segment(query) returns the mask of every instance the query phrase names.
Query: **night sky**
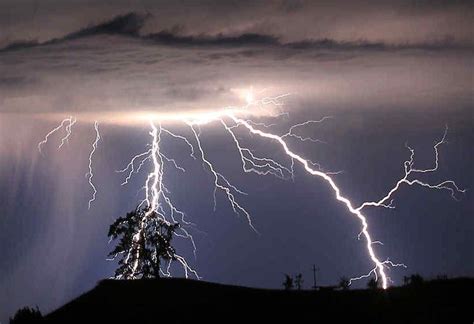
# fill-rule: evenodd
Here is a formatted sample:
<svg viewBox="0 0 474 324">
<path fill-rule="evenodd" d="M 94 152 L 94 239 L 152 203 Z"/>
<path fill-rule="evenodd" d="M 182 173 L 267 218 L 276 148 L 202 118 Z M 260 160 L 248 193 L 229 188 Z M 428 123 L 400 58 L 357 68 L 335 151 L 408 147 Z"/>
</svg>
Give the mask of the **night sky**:
<svg viewBox="0 0 474 324">
<path fill-rule="evenodd" d="M 112 276 L 116 263 L 105 260 L 113 245 L 107 242 L 108 225 L 140 203 L 147 169 L 133 177 L 128 186 L 121 186 L 124 177 L 115 171 L 125 167 L 133 155 L 143 152 L 150 140 L 148 122 L 133 119 L 142 111 L 161 113 L 192 113 L 245 104 L 240 92 L 252 88 L 258 97 L 285 94 L 283 110 L 290 114 L 279 117 L 252 116 L 256 122 L 277 123 L 269 129 L 275 134 L 284 134 L 292 124 L 333 116 L 323 122 L 298 129 L 299 135 L 321 139 L 319 144 L 288 139 L 289 146 L 304 157 L 318 162 L 325 171 L 343 171 L 333 177 L 341 191 L 357 205 L 384 196 L 403 175 L 403 163 L 411 155 L 405 143 L 416 149 L 415 167 L 430 168 L 434 162 L 433 145 L 440 140 L 448 125 L 447 143 L 439 147 L 439 171 L 421 176 L 422 180 L 435 184 L 450 178 L 467 191 L 453 199 L 447 191 L 404 186 L 393 196 L 396 209 L 366 208 L 365 212 L 374 238 L 385 244 L 374 247 L 381 258 L 404 263 L 408 268 L 387 270 L 395 285 L 402 283 L 403 276 L 418 273 L 429 278 L 443 273 L 449 276 L 474 276 L 473 142 L 474 138 L 473 93 L 473 4 L 467 1 L 238 1 L 118 1 L 0 0 L 0 321 L 4 322 L 20 306 L 37 305 L 46 313 L 93 287 L 99 280 Z M 211 173 L 190 157 L 185 143 L 164 137 L 161 149 L 185 167 L 186 173 L 170 169 L 164 178 L 175 203 L 197 227 L 190 229 L 198 246 L 196 259 L 189 241 L 177 238 L 173 243 L 206 281 L 280 289 L 284 273 L 303 273 L 306 289 L 312 285 L 312 264 L 319 266 L 320 285 L 336 285 L 341 276 L 353 277 L 365 274 L 373 268 L 362 240 L 356 240 L 361 225 L 334 197 L 333 192 L 322 179 L 310 176 L 296 165 L 294 181 L 243 172 L 237 149 L 218 121 L 201 126 L 201 142 L 216 169 L 249 195 L 239 196 L 239 201 L 250 213 L 258 235 L 249 226 L 245 218 L 234 214 L 223 194 L 217 193 L 217 210 L 213 210 Z M 236 129 L 240 141 L 257 153 L 289 163 L 281 148 L 274 143 Z M 95 135 L 93 121 L 99 119 L 102 138 L 94 159 L 95 183 L 99 194 L 91 209 L 86 208 L 91 192 L 86 177 L 88 158 Z M 68 144 L 58 150 L 61 134 L 52 135 L 41 156 L 36 147 L 48 132 L 70 114 L 78 119 Z M 171 123 L 165 127 L 187 137 L 192 133 L 180 123 Z M 179 267 L 173 267 L 174 276 L 184 275 Z M 366 280 L 354 284 L 355 288 L 365 286 Z"/>
</svg>

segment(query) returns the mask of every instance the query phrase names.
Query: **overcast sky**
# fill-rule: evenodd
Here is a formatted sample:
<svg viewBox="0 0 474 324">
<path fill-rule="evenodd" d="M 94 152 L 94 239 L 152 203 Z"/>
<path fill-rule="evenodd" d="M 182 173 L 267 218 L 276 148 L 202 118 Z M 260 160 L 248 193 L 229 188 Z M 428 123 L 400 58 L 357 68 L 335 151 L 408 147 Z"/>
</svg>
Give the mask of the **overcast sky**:
<svg viewBox="0 0 474 324">
<path fill-rule="evenodd" d="M 292 124 L 329 115 L 335 117 L 301 132 L 320 138 L 326 143 L 289 143 L 297 152 L 320 163 L 325 170 L 344 170 L 334 178 L 346 195 L 358 203 L 382 196 L 403 173 L 403 163 L 409 156 L 405 143 L 415 146 L 420 167 L 433 165 L 433 143 L 440 139 L 447 123 L 449 143 L 440 149 L 440 172 L 425 179 L 434 182 L 448 178 L 469 189 L 474 186 L 472 173 L 473 107 L 473 10 L 470 1 L 146 1 L 64 1 L 0 0 L 0 207 L 3 215 L 0 230 L 0 291 L 0 321 L 4 321 L 18 306 L 37 305 L 47 312 L 92 287 L 97 281 L 113 275 L 114 264 L 105 260 L 110 249 L 106 235 L 110 222 L 136 206 L 146 174 L 138 175 L 127 188 L 119 185 L 123 179 L 114 171 L 123 168 L 132 156 L 143 151 L 150 139 L 148 125 L 129 122 L 138 111 L 162 113 L 220 109 L 227 106 L 245 104 L 239 92 L 250 87 L 267 95 L 291 94 L 283 100 L 289 116 L 279 119 L 261 118 L 257 121 L 277 122 L 272 131 L 282 133 Z M 171 171 L 166 179 L 175 199 L 198 228 L 194 233 L 199 251 L 195 260 L 188 241 L 176 243 L 205 280 L 261 287 L 279 288 L 284 273 L 303 272 L 307 288 L 312 284 L 310 268 L 314 262 L 321 268 L 321 284 L 335 284 L 341 276 L 355 276 L 371 270 L 362 241 L 356 241 L 360 226 L 334 198 L 326 184 L 297 169 L 294 182 L 242 173 L 232 141 L 217 122 L 202 127 L 203 144 L 218 169 L 248 193 L 240 202 L 249 210 L 261 235 L 256 235 L 244 220 L 235 216 L 223 197 L 218 197 L 217 212 L 212 211 L 212 181 L 199 162 L 193 161 L 183 143 L 164 139 L 163 149 L 187 167 L 186 175 Z M 473 275 L 474 206 L 470 191 L 453 201 L 448 193 L 405 188 L 396 197 L 396 210 L 369 210 L 367 214 L 375 237 L 386 244 L 376 248 L 382 257 L 405 263 L 410 268 L 389 273 L 398 285 L 404 275 L 418 272 L 427 277 L 445 273 L 450 276 Z M 91 211 L 86 210 L 90 191 L 84 176 L 94 132 L 90 121 L 100 120 L 102 135 L 95 163 L 98 198 Z M 52 137 L 41 156 L 36 145 L 64 116 L 74 115 L 79 119 L 68 146 L 57 151 L 59 136 Z M 279 147 L 240 132 L 241 140 L 261 154 L 284 159 Z M 175 124 L 168 127 L 189 136 L 188 128 Z"/>
</svg>

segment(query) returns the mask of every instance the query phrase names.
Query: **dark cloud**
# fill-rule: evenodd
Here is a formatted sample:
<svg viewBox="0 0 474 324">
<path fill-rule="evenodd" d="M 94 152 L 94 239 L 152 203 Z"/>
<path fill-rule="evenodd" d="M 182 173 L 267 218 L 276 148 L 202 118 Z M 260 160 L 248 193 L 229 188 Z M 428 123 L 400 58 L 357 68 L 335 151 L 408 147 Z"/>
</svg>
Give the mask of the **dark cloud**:
<svg viewBox="0 0 474 324">
<path fill-rule="evenodd" d="M 278 36 L 254 33 L 246 33 L 235 35 L 227 35 L 223 34 L 213 35 L 204 34 L 194 35 L 181 35 L 182 26 L 175 26 L 171 29 L 144 35 L 140 32 L 151 15 L 143 15 L 132 12 L 124 15 L 120 15 L 108 21 L 73 32 L 61 38 L 54 39 L 41 43 L 37 41 L 16 41 L 5 46 L 0 52 L 10 51 L 39 46 L 55 44 L 78 39 L 103 35 L 116 35 L 130 37 L 153 42 L 161 45 L 176 46 L 198 46 L 202 47 L 217 46 L 224 47 L 259 46 L 263 47 L 267 46 L 303 50 L 318 50 L 322 49 L 335 50 L 368 50 L 373 51 L 419 49 L 424 50 L 446 50 L 473 49 L 470 44 L 457 43 L 452 37 L 447 36 L 439 40 L 423 43 L 415 43 L 393 44 L 381 42 L 372 42 L 363 40 L 353 41 L 337 41 L 333 39 L 308 39 L 295 42 L 283 42 Z"/>
<path fill-rule="evenodd" d="M 30 41 L 23 41 L 19 40 L 21 41 L 15 41 L 11 43 L 6 45 L 5 47 L 0 49 L 0 52 L 11 51 L 17 50 L 25 48 L 29 48 L 37 46 L 42 44 L 39 42 L 34 40 Z"/>
<path fill-rule="evenodd" d="M 146 15 L 141 15 L 133 12 L 124 15 L 120 15 L 108 21 L 92 26 L 84 28 L 66 35 L 66 36 L 49 40 L 44 42 L 32 41 L 16 41 L 7 45 L 2 49 L 0 51 L 8 51 L 34 47 L 42 45 L 48 45 L 60 43 L 66 41 L 95 36 L 100 35 L 118 35 L 134 37 L 139 37 L 139 33 L 144 24 L 147 17 Z"/>
<path fill-rule="evenodd" d="M 164 31 L 159 33 L 146 36 L 145 38 L 155 41 L 161 44 L 174 45 L 199 46 L 231 46 L 229 47 L 238 46 L 250 46 L 254 45 L 259 46 L 274 46 L 281 45 L 276 37 L 268 35 L 250 34 L 251 33 L 234 36 L 227 36 L 223 35 L 211 36 L 204 35 L 192 36 L 180 36 L 167 31 Z"/>
<path fill-rule="evenodd" d="M 21 88 L 26 87 L 35 83 L 37 81 L 33 79 L 33 78 L 25 76 L 0 76 L 0 89 L 4 88 Z"/>
<path fill-rule="evenodd" d="M 282 0 L 280 4 L 280 6 L 281 10 L 287 13 L 290 13 L 295 12 L 304 8 L 305 2 L 304 0 Z"/>
<path fill-rule="evenodd" d="M 291 43 L 284 45 L 291 48 L 303 50 L 306 49 L 329 49 L 345 51 L 346 50 L 360 50 L 379 51 L 408 50 L 415 49 L 431 51 L 440 50 L 473 50 L 472 46 L 468 44 L 459 44 L 449 37 L 444 38 L 446 39 L 431 42 L 429 43 L 416 43 L 394 44 L 389 44 L 381 42 L 370 42 L 366 41 L 348 42 L 340 41 L 340 42 L 329 39 L 313 40 L 309 40 Z"/>
<path fill-rule="evenodd" d="M 0 38 L 0 47 L 4 47 L 16 40 L 29 40 L 36 39 L 42 43 L 55 39 L 60 39 L 84 28 L 83 33 L 113 33 L 136 34 L 139 29 L 140 34 L 148 35 L 167 31 L 176 36 L 188 36 L 197 37 L 201 35 L 232 37 L 247 34 L 270 35 L 279 39 L 285 44 L 307 40 L 329 39 L 339 42 L 357 42 L 362 39 L 370 43 L 381 43 L 390 45 L 403 44 L 420 44 L 436 42 L 450 36 L 456 44 L 473 44 L 474 38 L 472 32 L 472 3 L 464 1 L 356 1 L 328 0 L 310 1 L 306 0 L 292 1 L 281 0 L 265 1 L 227 1 L 209 0 L 197 1 L 185 0 L 174 2 L 162 0 L 142 0 L 134 2 L 122 0 L 113 1 L 79 0 L 68 2 L 53 0 L 44 0 L 40 2 L 33 0 L 3 0 L 0 4 L 0 27 L 2 31 Z M 114 16 L 122 16 L 127 23 L 117 21 L 111 25 L 103 25 L 97 31 L 83 26 L 97 26 L 102 22 L 111 20 Z M 144 24 L 141 19 L 134 20 L 127 16 L 127 12 L 137 12 L 136 16 L 148 16 Z"/>
<path fill-rule="evenodd" d="M 197 46 L 221 46 L 225 47 L 244 46 L 273 46 L 292 49 L 303 50 L 319 49 L 338 50 L 370 50 L 374 51 L 393 50 L 419 49 L 424 50 L 473 49 L 470 44 L 457 44 L 452 37 L 446 37 L 442 40 L 435 41 L 428 43 L 389 44 L 381 42 L 357 41 L 352 42 L 346 41 L 338 41 L 331 39 L 326 39 L 306 40 L 295 42 L 282 42 L 277 36 L 250 33 L 233 36 L 218 35 L 214 36 L 205 35 L 189 36 L 181 36 L 168 31 L 161 31 L 163 32 L 140 37 L 143 39 L 149 39 L 161 44 L 170 45 Z"/>
<path fill-rule="evenodd" d="M 90 36 L 106 34 L 115 35 L 138 36 L 140 31 L 144 24 L 146 19 L 148 16 L 135 13 L 132 12 L 125 15 L 121 15 L 114 18 L 112 20 L 101 23 L 95 26 L 84 28 L 77 32 L 72 33 L 64 37 L 65 40 L 73 39 Z"/>
</svg>

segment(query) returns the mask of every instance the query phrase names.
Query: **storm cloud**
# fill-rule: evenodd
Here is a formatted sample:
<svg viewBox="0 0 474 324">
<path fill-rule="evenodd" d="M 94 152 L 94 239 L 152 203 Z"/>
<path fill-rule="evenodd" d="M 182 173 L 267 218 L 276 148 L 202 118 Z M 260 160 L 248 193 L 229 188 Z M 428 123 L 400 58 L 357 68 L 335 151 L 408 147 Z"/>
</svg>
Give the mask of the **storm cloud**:
<svg viewBox="0 0 474 324">
<path fill-rule="evenodd" d="M 175 111 L 199 109 L 209 109 L 242 104 L 242 99 L 235 95 L 234 90 L 251 86 L 270 89 L 271 93 L 293 93 L 300 99 L 314 98 L 322 103 L 338 106 L 351 102 L 374 107 L 384 105 L 419 106 L 441 101 L 454 100 L 462 105 L 470 100 L 471 92 L 469 81 L 472 77 L 472 49 L 469 44 L 459 44 L 449 40 L 439 42 L 395 44 L 364 41 L 339 41 L 328 39 L 314 39 L 286 42 L 279 36 L 249 33 L 235 35 L 215 34 L 183 35 L 179 29 L 162 30 L 156 33 L 144 33 L 143 28 L 152 15 L 129 13 L 92 26 L 86 27 L 57 38 L 41 42 L 14 42 L 0 51 L 0 64 L 3 74 L 0 84 L 1 111 L 12 113 L 60 113 L 96 112 L 99 118 L 102 111 Z M 413 73 L 414 65 L 418 70 Z"/>
<path fill-rule="evenodd" d="M 56 0 L 46 0 L 39 2 L 32 0 L 3 0 L 0 4 L 0 25 L 3 31 L 0 37 L 0 45 L 26 39 L 42 42 L 63 37 L 85 27 L 98 24 L 129 12 L 137 12 L 151 16 L 142 30 L 143 35 L 171 29 L 183 35 L 220 35 L 261 34 L 281 37 L 286 43 L 311 39 L 332 39 L 336 41 L 354 41 L 365 40 L 369 42 L 398 43 L 422 43 L 442 40 L 448 37 L 459 43 L 473 43 L 472 24 L 472 3 L 468 1 L 354 1 L 311 1 L 307 0 L 289 1 L 285 0 L 265 1 L 226 1 L 208 0 L 199 2 L 188 0 L 176 2 L 143 0 L 131 1 L 115 1 L 111 2 L 78 0 L 66 3 Z"/>
</svg>

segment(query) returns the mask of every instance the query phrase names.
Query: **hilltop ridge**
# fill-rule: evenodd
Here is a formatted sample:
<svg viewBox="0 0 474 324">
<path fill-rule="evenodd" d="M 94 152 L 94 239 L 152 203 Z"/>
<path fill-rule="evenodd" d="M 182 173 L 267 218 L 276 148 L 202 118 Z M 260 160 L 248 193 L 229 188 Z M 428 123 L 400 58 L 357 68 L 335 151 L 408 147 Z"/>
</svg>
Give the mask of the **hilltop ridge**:
<svg viewBox="0 0 474 324">
<path fill-rule="evenodd" d="M 343 291 L 330 289 L 317 291 L 309 290 L 291 291 L 251 288 L 183 279 L 171 279 L 141 280 L 126 281 L 122 280 L 102 280 L 95 288 L 45 316 L 46 323 L 90 323 L 94 322 L 117 323 L 184 323 L 195 322 L 218 323 L 294 323 L 298 321 L 305 322 L 323 323 L 344 321 L 372 323 L 444 323 L 471 322 L 473 318 L 472 302 L 467 298 L 474 290 L 474 279 L 461 278 L 426 282 L 419 286 L 392 287 L 387 290 L 351 290 Z"/>
</svg>

